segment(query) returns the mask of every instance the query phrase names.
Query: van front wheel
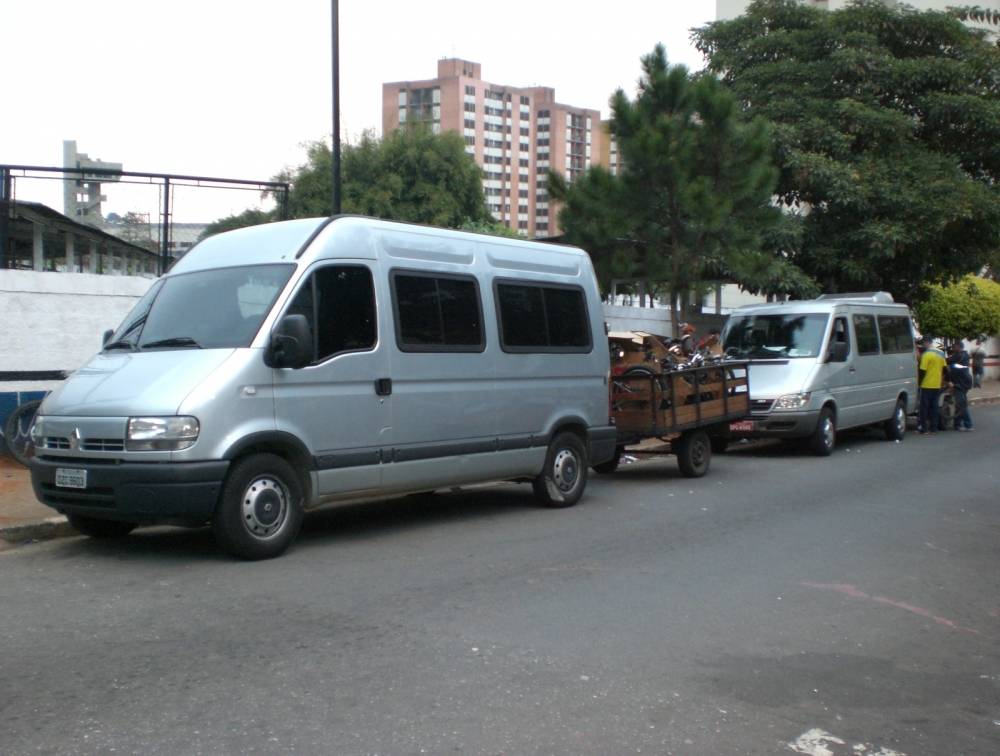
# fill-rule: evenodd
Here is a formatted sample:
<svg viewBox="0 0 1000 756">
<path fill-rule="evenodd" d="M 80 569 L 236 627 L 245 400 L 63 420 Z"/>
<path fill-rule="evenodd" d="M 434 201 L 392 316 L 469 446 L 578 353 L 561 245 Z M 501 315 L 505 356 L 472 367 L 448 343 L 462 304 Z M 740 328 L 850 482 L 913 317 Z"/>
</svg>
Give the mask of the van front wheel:
<svg viewBox="0 0 1000 756">
<path fill-rule="evenodd" d="M 235 461 L 226 479 L 212 525 L 216 539 L 225 551 L 239 557 L 253 560 L 277 557 L 287 549 L 299 531 L 303 517 L 303 494 L 301 482 L 292 465 L 277 455 L 259 452 Z"/>
<path fill-rule="evenodd" d="M 809 444 L 813 453 L 818 456 L 827 456 L 831 455 L 835 447 L 836 435 L 836 426 L 833 413 L 829 408 L 825 408 L 821 411 L 816 428 L 809 440 Z"/>
<path fill-rule="evenodd" d="M 544 505 L 553 508 L 569 507 L 576 503 L 582 495 L 586 486 L 588 465 L 586 449 L 579 436 L 571 432 L 564 432 L 557 435 L 549 445 L 543 470 L 533 481 L 534 496 Z"/>
</svg>

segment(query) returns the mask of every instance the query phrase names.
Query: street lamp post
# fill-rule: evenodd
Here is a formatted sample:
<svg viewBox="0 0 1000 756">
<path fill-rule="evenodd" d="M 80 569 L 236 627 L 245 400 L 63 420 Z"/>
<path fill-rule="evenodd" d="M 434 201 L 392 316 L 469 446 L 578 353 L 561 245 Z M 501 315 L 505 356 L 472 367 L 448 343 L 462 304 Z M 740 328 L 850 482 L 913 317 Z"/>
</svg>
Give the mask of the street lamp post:
<svg viewBox="0 0 1000 756">
<path fill-rule="evenodd" d="M 341 150 L 339 128 L 340 123 L 339 102 L 339 15 L 338 0 L 331 0 L 332 38 L 332 140 L 332 214 L 336 215 L 341 213 L 341 175 L 340 166 Z"/>
</svg>

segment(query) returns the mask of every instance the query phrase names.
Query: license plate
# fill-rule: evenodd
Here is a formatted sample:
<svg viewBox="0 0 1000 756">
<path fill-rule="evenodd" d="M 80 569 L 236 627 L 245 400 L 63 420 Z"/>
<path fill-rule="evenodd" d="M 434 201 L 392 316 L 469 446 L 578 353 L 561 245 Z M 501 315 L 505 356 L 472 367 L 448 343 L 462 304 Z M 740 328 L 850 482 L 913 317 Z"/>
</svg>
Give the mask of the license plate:
<svg viewBox="0 0 1000 756">
<path fill-rule="evenodd" d="M 751 420 L 744 420 L 740 421 L 731 422 L 729 427 L 731 432 L 751 432 L 755 430 L 755 423 Z"/>
<path fill-rule="evenodd" d="M 87 469 L 57 468 L 55 475 L 55 484 L 57 487 L 68 488 L 85 489 L 87 485 Z"/>
</svg>

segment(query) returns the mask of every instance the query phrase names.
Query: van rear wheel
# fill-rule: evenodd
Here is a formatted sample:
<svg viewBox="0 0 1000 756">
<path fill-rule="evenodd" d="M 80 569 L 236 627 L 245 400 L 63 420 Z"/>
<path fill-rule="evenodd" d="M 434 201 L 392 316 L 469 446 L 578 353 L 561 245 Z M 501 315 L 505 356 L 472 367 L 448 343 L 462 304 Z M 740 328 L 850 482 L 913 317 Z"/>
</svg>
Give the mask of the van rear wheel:
<svg viewBox="0 0 1000 756">
<path fill-rule="evenodd" d="M 588 465 L 586 448 L 580 437 L 573 432 L 562 432 L 555 436 L 549 445 L 543 470 L 533 481 L 534 496 L 544 505 L 553 508 L 571 507 L 580 499 L 586 486 Z"/>
<path fill-rule="evenodd" d="M 227 476 L 212 524 L 213 532 L 220 546 L 230 554 L 246 559 L 255 560 L 279 556 L 289 547 L 299 531 L 303 518 L 303 487 L 295 469 L 284 458 L 268 453 L 258 453 L 236 460 Z"/>
</svg>

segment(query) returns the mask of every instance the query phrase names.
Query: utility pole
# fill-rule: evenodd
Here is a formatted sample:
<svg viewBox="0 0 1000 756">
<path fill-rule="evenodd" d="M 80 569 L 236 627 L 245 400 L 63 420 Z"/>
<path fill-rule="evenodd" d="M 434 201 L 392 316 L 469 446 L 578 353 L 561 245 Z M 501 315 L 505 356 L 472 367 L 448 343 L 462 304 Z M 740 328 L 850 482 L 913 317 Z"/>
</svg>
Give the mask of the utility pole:
<svg viewBox="0 0 1000 756">
<path fill-rule="evenodd" d="M 333 103 L 332 146 L 332 215 L 341 214 L 341 172 L 340 167 L 341 149 L 339 128 L 340 124 L 339 99 L 339 0 L 331 0 L 332 37 L 332 99 Z"/>
<path fill-rule="evenodd" d="M 9 225 L 11 205 L 12 183 L 9 170 L 0 167 L 0 270 L 14 264 L 8 261 L 9 251 Z"/>
</svg>

